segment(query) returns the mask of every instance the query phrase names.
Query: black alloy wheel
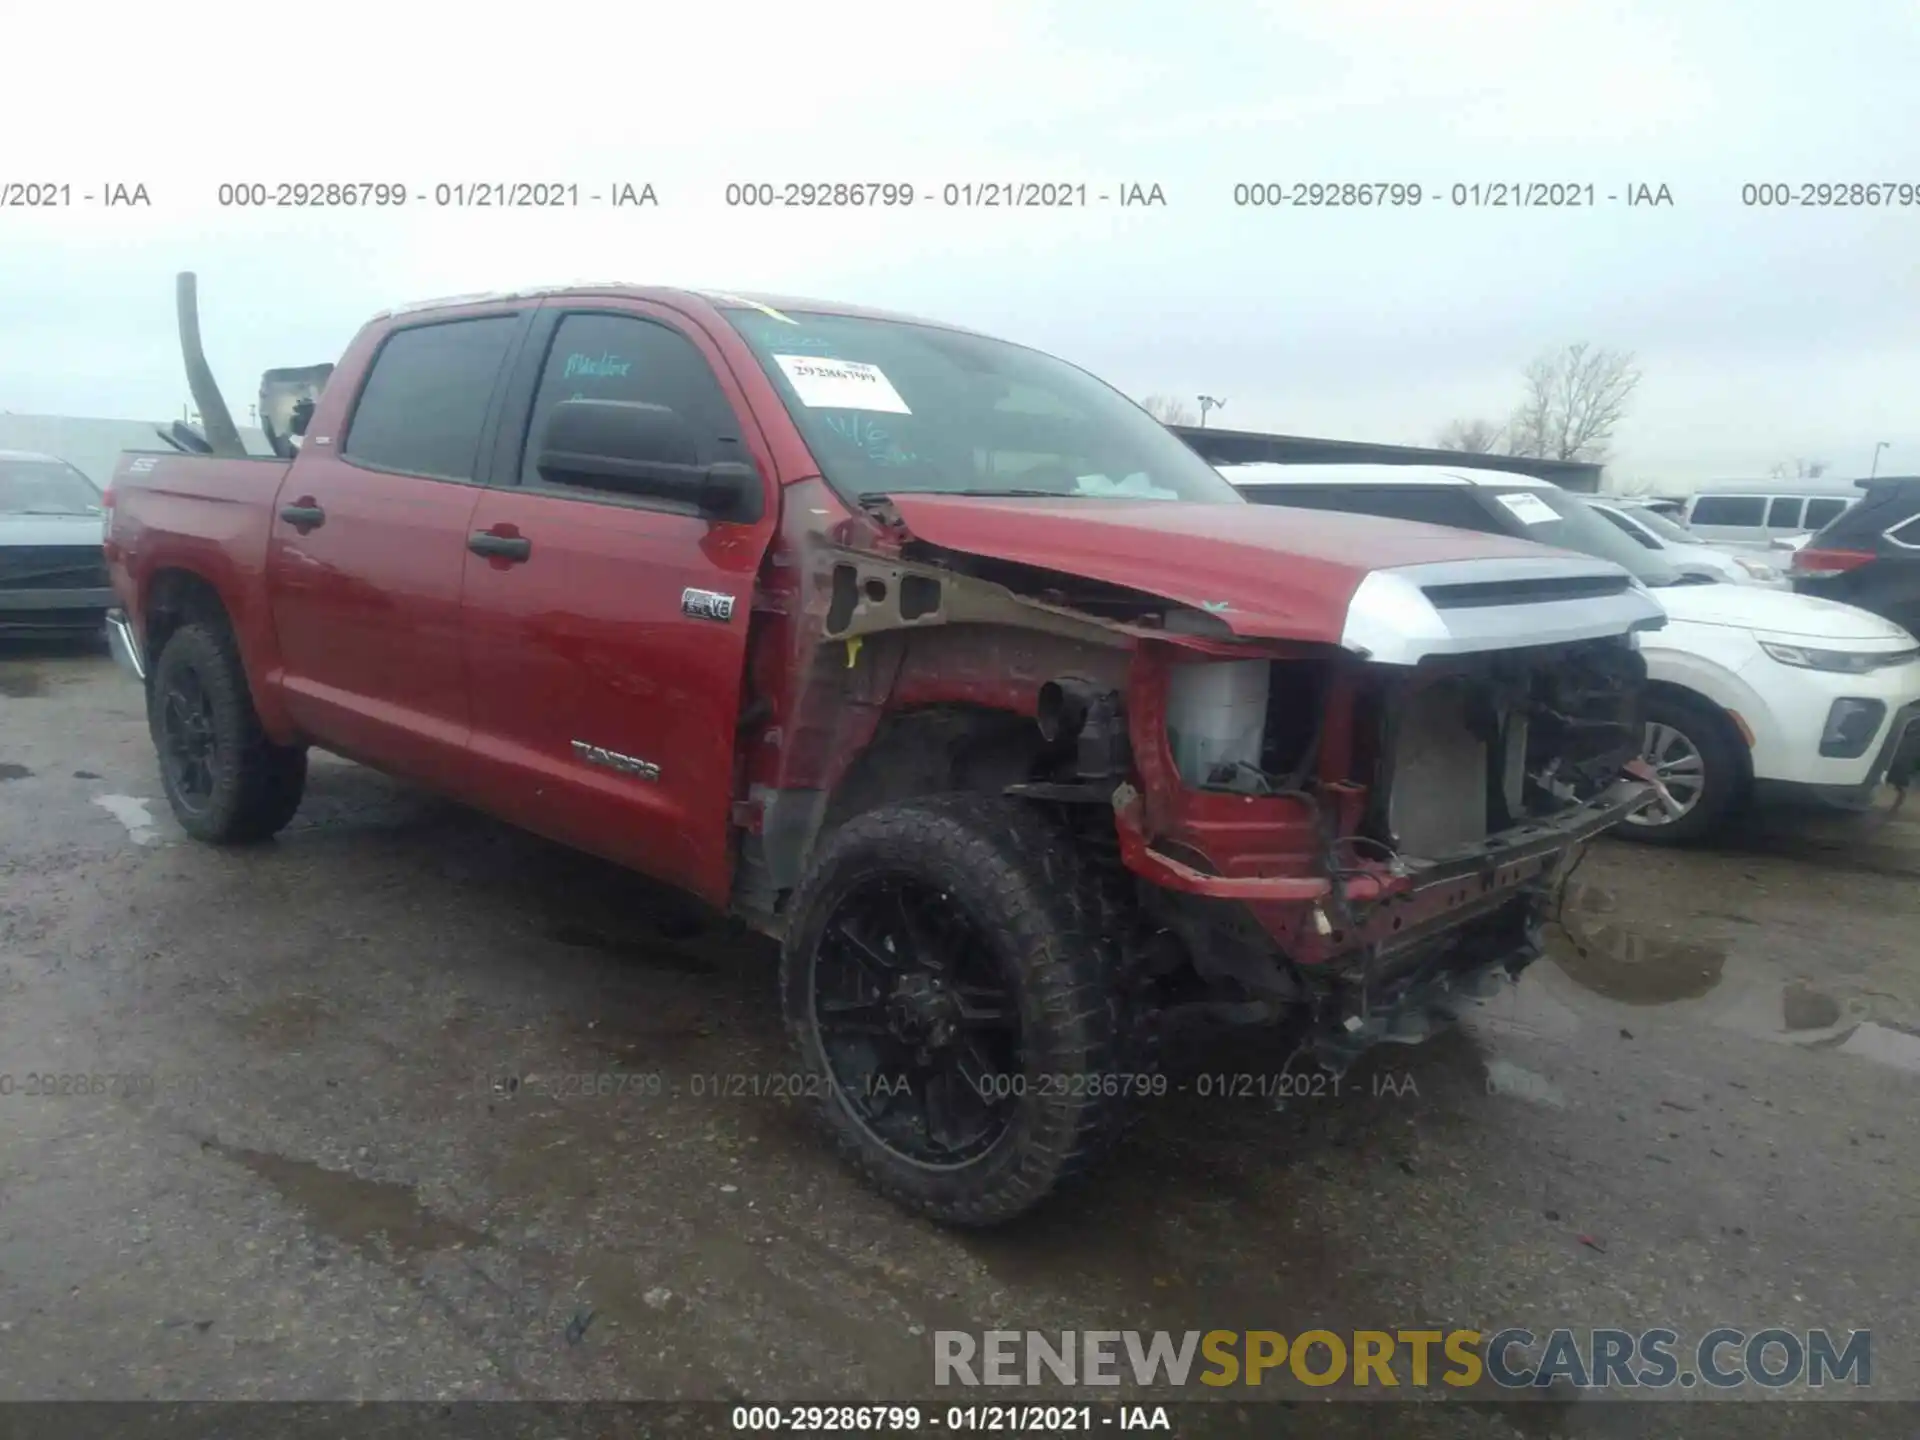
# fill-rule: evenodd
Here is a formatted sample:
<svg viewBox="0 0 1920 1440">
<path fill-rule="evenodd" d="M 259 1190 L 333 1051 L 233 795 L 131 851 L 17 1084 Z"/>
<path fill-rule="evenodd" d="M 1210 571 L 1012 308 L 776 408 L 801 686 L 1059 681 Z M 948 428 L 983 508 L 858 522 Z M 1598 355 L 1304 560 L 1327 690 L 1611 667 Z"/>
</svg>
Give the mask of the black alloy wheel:
<svg viewBox="0 0 1920 1440">
<path fill-rule="evenodd" d="M 874 1142 L 910 1164 L 931 1167 L 963 1165 L 985 1153 L 1005 1135 L 1018 1108 L 1016 1088 L 1023 1069 L 1015 988 L 974 926 L 948 894 L 912 875 L 879 874 L 846 892 L 828 919 L 811 969 L 814 1021 L 833 1080 Z"/>
</svg>

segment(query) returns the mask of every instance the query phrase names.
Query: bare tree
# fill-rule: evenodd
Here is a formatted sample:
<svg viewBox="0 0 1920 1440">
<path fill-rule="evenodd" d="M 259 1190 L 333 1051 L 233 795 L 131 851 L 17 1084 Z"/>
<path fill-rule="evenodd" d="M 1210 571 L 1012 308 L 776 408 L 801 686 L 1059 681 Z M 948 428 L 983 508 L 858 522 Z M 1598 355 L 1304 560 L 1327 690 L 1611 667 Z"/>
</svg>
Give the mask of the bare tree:
<svg viewBox="0 0 1920 1440">
<path fill-rule="evenodd" d="M 1631 354 L 1599 349 L 1581 341 L 1537 358 L 1524 370 L 1526 397 L 1513 415 L 1508 431 L 1512 454 L 1564 460 L 1605 461 L 1611 439 L 1641 378 Z"/>
<path fill-rule="evenodd" d="M 1814 480 L 1822 478 L 1831 468 L 1829 462 L 1796 457 L 1791 461 L 1783 461 L 1773 466 L 1770 472 L 1772 478 L 1779 480 Z"/>
<path fill-rule="evenodd" d="M 1483 419 L 1455 419 L 1440 430 L 1435 443 L 1441 449 L 1481 454 L 1497 453 L 1504 438 L 1504 427 L 1495 422 Z"/>
<path fill-rule="evenodd" d="M 1161 394 L 1145 396 L 1140 402 L 1141 406 L 1165 425 L 1193 425 L 1196 420 L 1195 412 L 1182 401 L 1172 396 Z"/>
</svg>

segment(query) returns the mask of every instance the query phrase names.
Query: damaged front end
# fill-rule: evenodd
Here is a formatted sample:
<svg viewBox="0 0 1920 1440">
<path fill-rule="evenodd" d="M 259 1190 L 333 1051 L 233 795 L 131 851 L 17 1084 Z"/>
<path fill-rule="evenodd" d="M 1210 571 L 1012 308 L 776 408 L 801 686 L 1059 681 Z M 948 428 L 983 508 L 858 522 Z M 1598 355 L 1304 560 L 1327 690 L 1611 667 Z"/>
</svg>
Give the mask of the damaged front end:
<svg viewBox="0 0 1920 1440">
<path fill-rule="evenodd" d="M 1213 684 L 1170 656 L 1142 652 L 1131 691 L 1139 785 L 1121 785 L 1112 802 L 1122 857 L 1141 881 L 1142 907 L 1202 983 L 1200 994 L 1178 1009 L 1227 1019 L 1290 1022 L 1323 1065 L 1338 1070 L 1376 1042 L 1424 1040 L 1460 998 L 1487 996 L 1536 958 L 1551 897 L 1585 842 L 1644 802 L 1649 786 L 1635 774 L 1645 662 L 1625 635 L 1475 654 L 1431 656 L 1411 666 L 1384 665 L 1348 655 L 1320 661 L 1228 662 L 1265 665 L 1234 680 L 1246 712 L 1259 695 L 1260 725 L 1244 725 L 1215 751 L 1192 741 L 1191 697 Z"/>
<path fill-rule="evenodd" d="M 1539 553 L 1369 572 L 1313 633 L 1289 635 L 1247 608 L 1172 600 L 1103 578 L 938 543 L 931 509 L 917 523 L 883 508 L 781 548 L 762 609 L 761 664 L 793 682 L 766 715 L 744 818 L 741 907 L 776 918 L 817 840 L 851 814 L 912 794 L 988 789 L 1054 809 L 1091 864 L 1108 875 L 1106 921 L 1126 985 L 1164 1027 L 1189 1019 L 1282 1025 L 1325 1066 L 1338 1070 L 1373 1043 L 1423 1039 L 1461 997 L 1489 993 L 1535 959 L 1553 894 L 1587 841 L 1647 801 L 1648 778 L 1636 775 L 1644 666 L 1633 632 L 1661 624 L 1661 611 L 1624 573 L 1602 562 Z"/>
</svg>

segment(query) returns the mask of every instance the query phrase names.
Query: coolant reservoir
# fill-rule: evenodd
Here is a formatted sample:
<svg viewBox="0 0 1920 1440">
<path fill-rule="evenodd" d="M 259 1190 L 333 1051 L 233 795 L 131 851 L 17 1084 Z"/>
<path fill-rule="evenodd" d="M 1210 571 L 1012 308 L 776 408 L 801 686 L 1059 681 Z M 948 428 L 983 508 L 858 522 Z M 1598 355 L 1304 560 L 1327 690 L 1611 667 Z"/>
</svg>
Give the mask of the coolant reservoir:
<svg viewBox="0 0 1920 1440">
<path fill-rule="evenodd" d="M 1204 785 L 1219 766 L 1239 762 L 1259 767 L 1269 692 L 1270 662 L 1263 660 L 1176 665 L 1170 673 L 1167 724 L 1170 746 L 1177 767 L 1187 785 Z"/>
</svg>

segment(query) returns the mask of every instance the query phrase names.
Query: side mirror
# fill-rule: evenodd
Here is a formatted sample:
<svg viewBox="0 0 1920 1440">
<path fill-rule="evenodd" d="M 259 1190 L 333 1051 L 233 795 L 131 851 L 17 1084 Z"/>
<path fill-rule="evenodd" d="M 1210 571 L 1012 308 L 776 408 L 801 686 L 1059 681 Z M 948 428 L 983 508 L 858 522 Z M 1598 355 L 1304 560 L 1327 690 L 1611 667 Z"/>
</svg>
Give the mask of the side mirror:
<svg viewBox="0 0 1920 1440">
<path fill-rule="evenodd" d="M 536 469 L 548 483 L 606 489 L 664 500 L 711 519 L 751 522 L 761 517 L 763 495 L 760 474 L 750 465 L 731 462 L 701 464 L 694 429 L 671 407 L 634 402 L 579 399 L 558 403 L 549 414 L 536 454 Z"/>
</svg>

